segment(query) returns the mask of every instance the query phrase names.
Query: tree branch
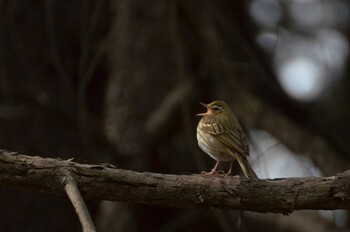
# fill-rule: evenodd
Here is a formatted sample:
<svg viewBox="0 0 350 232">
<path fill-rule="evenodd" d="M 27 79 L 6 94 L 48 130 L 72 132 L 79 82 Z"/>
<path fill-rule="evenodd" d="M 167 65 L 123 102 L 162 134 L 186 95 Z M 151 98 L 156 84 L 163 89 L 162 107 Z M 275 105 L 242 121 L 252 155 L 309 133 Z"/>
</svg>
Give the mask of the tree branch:
<svg viewBox="0 0 350 232">
<path fill-rule="evenodd" d="M 251 180 L 235 176 L 227 178 L 197 175 L 178 175 L 147 173 L 141 173 L 128 170 L 117 169 L 110 165 L 95 165 L 81 164 L 65 160 L 22 155 L 5 151 L 0 151 L 0 186 L 15 186 L 22 187 L 36 191 L 65 196 L 64 187 L 62 181 L 63 176 L 62 171 L 66 169 L 73 173 L 84 199 L 119 201 L 186 208 L 197 207 L 212 207 L 224 209 L 232 209 L 262 212 L 287 213 L 303 209 L 350 209 L 350 172 L 342 173 L 331 177 L 323 178 L 310 177 L 304 178 L 288 178 L 257 180 Z"/>
<path fill-rule="evenodd" d="M 71 201 L 74 208 L 78 216 L 84 232 L 96 232 L 96 229 L 86 205 L 81 195 L 76 182 L 72 174 L 67 170 L 63 170 L 64 176 L 63 182 L 65 182 L 65 186 L 64 188 L 67 194 L 67 195 Z"/>
</svg>

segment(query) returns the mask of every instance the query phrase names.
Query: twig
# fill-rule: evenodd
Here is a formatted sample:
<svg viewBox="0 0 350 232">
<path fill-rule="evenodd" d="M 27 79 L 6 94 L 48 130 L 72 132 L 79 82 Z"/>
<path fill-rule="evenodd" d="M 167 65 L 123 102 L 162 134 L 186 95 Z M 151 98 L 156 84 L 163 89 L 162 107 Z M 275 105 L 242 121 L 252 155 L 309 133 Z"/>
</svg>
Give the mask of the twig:
<svg viewBox="0 0 350 232">
<path fill-rule="evenodd" d="M 70 171 L 66 170 L 63 170 L 64 176 L 65 187 L 64 188 L 78 216 L 84 232 L 96 232 L 96 229 L 93 222 L 86 205 L 81 195 L 76 182 Z"/>
</svg>

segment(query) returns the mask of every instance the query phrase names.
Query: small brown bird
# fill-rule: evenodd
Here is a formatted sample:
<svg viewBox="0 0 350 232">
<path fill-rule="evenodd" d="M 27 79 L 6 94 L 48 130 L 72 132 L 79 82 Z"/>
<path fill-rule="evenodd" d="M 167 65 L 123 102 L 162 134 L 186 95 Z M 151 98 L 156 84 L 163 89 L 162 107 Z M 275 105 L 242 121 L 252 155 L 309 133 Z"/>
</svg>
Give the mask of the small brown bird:
<svg viewBox="0 0 350 232">
<path fill-rule="evenodd" d="M 203 172 L 204 174 L 209 175 L 216 174 L 218 167 L 220 161 L 231 161 L 230 170 L 226 173 L 225 177 L 231 174 L 233 163 L 236 159 L 247 178 L 258 178 L 256 174 L 248 162 L 247 158 L 249 155 L 249 147 L 245 139 L 244 133 L 236 117 L 226 103 L 222 101 L 215 101 L 209 104 L 200 103 L 207 108 L 207 112 L 196 115 L 199 116 L 203 116 L 199 122 L 197 128 L 197 138 L 199 146 L 203 151 L 217 161 L 211 172 Z"/>
</svg>

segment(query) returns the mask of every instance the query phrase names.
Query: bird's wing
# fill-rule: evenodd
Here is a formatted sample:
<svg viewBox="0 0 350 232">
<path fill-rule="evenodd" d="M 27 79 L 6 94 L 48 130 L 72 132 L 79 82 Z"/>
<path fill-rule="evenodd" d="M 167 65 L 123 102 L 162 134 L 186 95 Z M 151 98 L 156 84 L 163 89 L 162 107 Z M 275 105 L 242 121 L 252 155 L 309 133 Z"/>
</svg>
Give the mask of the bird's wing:
<svg viewBox="0 0 350 232">
<path fill-rule="evenodd" d="M 249 155 L 249 147 L 245 139 L 245 136 L 242 129 L 240 127 L 233 130 L 230 130 L 223 134 L 219 136 L 218 135 L 218 140 L 225 144 L 225 145 L 229 147 L 240 154 L 246 157 L 247 156 Z"/>
<path fill-rule="evenodd" d="M 245 136 L 243 131 L 239 125 L 230 126 L 230 129 L 219 124 L 214 122 L 204 122 L 202 128 L 203 131 L 212 135 L 219 141 L 231 149 L 236 153 L 238 153 L 244 156 L 248 156 L 249 154 L 249 147 L 245 139 Z"/>
</svg>

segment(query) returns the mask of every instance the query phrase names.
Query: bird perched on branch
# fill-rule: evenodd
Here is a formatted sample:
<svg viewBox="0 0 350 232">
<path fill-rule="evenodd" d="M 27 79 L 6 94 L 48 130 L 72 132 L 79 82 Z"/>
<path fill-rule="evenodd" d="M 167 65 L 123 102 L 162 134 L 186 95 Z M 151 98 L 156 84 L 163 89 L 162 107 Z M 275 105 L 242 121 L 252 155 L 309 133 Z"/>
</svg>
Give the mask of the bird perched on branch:
<svg viewBox="0 0 350 232">
<path fill-rule="evenodd" d="M 229 171 L 224 175 L 226 177 L 231 174 L 232 170 L 233 162 L 237 160 L 242 170 L 247 178 L 258 178 L 256 174 L 248 162 L 247 158 L 249 155 L 249 147 L 245 139 L 244 133 L 236 117 L 228 105 L 222 101 L 215 101 L 208 104 L 201 103 L 207 110 L 207 112 L 198 114 L 196 115 L 202 117 L 197 126 L 197 138 L 199 146 L 203 151 L 217 161 L 211 172 L 202 172 L 206 175 L 216 174 L 218 169 L 219 162 L 224 161 L 231 161 L 230 167 Z"/>
</svg>

